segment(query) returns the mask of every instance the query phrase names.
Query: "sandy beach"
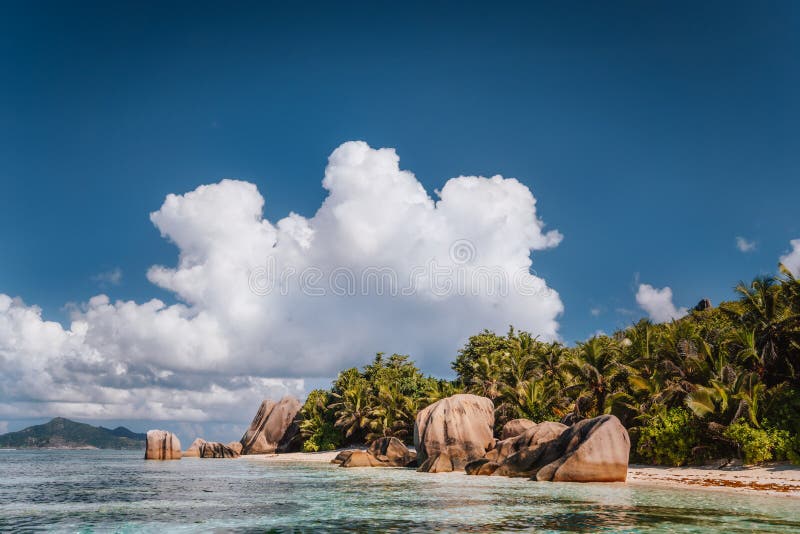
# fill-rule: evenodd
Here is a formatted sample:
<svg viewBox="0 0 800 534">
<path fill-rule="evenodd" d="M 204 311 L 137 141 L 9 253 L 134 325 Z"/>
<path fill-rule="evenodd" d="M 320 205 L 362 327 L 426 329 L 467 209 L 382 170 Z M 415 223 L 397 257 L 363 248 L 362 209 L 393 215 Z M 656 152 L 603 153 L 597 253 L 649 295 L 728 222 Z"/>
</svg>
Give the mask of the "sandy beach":
<svg viewBox="0 0 800 534">
<path fill-rule="evenodd" d="M 241 456 L 240 458 L 251 460 L 258 460 L 274 462 L 307 462 L 314 463 L 318 462 L 327 463 L 331 462 L 341 450 L 348 450 L 346 449 L 339 449 L 339 450 L 308 453 L 300 452 L 276 454 L 256 454 Z"/>
<path fill-rule="evenodd" d="M 667 467 L 636 465 L 629 466 L 627 482 L 633 484 L 644 484 L 676 487 L 687 486 L 697 488 L 743 492 L 754 492 L 794 497 L 800 497 L 800 466 L 783 463 L 770 465 L 758 466 L 747 466 L 723 469 L 712 467 Z"/>
<path fill-rule="evenodd" d="M 655 485 L 669 487 L 689 487 L 696 489 L 766 494 L 800 498 L 800 467 L 784 463 L 764 466 L 747 466 L 723 469 L 712 467 L 663 467 L 631 464 L 628 470 L 627 484 Z M 272 462 L 293 462 L 328 463 L 341 451 L 337 450 L 312 453 L 296 453 L 249 455 L 241 457 L 245 459 Z"/>
</svg>

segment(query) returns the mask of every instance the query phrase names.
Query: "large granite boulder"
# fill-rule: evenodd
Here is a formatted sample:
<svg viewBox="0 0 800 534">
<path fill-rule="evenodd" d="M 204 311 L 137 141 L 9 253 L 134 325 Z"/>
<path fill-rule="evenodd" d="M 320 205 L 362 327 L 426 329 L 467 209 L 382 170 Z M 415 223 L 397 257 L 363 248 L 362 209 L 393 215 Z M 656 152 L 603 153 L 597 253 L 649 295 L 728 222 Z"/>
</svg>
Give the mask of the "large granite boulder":
<svg viewBox="0 0 800 534">
<path fill-rule="evenodd" d="M 506 423 L 501 430 L 500 440 L 504 440 L 518 436 L 536 424 L 534 422 L 527 419 L 515 419 Z"/>
<path fill-rule="evenodd" d="M 500 466 L 496 463 L 491 461 L 487 458 L 483 458 L 474 460 L 465 466 L 465 471 L 467 475 L 491 475 Z"/>
<path fill-rule="evenodd" d="M 398 467 L 406 467 L 416 462 L 416 453 L 410 450 L 402 441 L 395 437 L 384 437 L 376 440 L 371 443 L 367 452 L 372 455 L 378 460 L 387 466 Z"/>
<path fill-rule="evenodd" d="M 486 474 L 512 476 L 529 476 L 540 481 L 601 482 L 626 481 L 630 445 L 630 441 L 627 431 L 614 415 L 604 415 L 596 418 L 581 421 L 566 429 L 557 437 L 519 450 L 499 462 L 490 462 L 476 468 Z"/>
<path fill-rule="evenodd" d="M 298 431 L 298 426 L 295 419 L 301 408 L 299 400 L 292 396 L 286 396 L 277 403 L 271 400 L 264 400 L 246 432 L 241 440 L 242 454 L 266 454 L 278 452 L 285 452 Z"/>
<path fill-rule="evenodd" d="M 182 455 L 180 442 L 176 435 L 170 432 L 161 430 L 149 430 L 146 435 L 146 445 L 145 460 L 179 460 Z"/>
<path fill-rule="evenodd" d="M 515 437 L 510 438 L 497 442 L 492 450 L 486 453 L 485 458 L 493 462 L 500 463 L 510 456 L 524 449 L 534 448 L 561 435 L 568 427 L 562 423 L 546 421 L 538 424 L 533 424 L 525 431 Z"/>
<path fill-rule="evenodd" d="M 242 446 L 241 442 L 237 441 L 234 441 L 227 444 L 227 447 L 234 451 L 237 455 L 241 455 L 242 453 Z"/>
<path fill-rule="evenodd" d="M 357 449 L 350 449 L 346 450 L 341 450 L 331 461 L 331 463 L 340 465 L 344 463 Z"/>
<path fill-rule="evenodd" d="M 693 309 L 698 312 L 707 310 L 711 308 L 712 308 L 712 304 L 710 300 L 711 299 L 705 298 L 701 300 L 700 300 L 696 306 Z"/>
<path fill-rule="evenodd" d="M 457 470 L 463 470 L 466 464 L 473 460 L 483 457 L 493 444 L 494 407 L 491 399 L 469 394 L 457 394 L 434 403 L 419 412 L 416 417 L 414 429 L 414 440 L 420 472 L 441 472 Z"/>
<path fill-rule="evenodd" d="M 340 467 L 381 467 L 382 465 L 380 461 L 367 451 L 363 450 L 353 450 L 340 465 Z"/>
<path fill-rule="evenodd" d="M 200 448 L 206 441 L 201 438 L 196 438 L 192 443 L 186 450 L 182 452 L 182 457 L 200 457 Z"/>
<path fill-rule="evenodd" d="M 411 467 L 416 465 L 416 453 L 410 450 L 398 439 L 394 437 L 384 437 L 373 441 L 367 450 L 348 450 L 340 452 L 331 462 L 338 463 L 342 467 Z"/>
<path fill-rule="evenodd" d="M 239 458 L 239 453 L 235 451 L 227 445 L 217 442 L 205 442 L 200 445 L 199 452 L 199 458 Z"/>
</svg>

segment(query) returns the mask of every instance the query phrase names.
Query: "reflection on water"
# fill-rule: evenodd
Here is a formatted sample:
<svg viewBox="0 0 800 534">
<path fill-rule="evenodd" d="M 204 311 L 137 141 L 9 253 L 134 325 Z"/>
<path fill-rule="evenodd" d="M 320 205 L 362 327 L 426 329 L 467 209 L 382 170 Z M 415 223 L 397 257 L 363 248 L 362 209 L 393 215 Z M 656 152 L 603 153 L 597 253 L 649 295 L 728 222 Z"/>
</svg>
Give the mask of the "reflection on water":
<svg viewBox="0 0 800 534">
<path fill-rule="evenodd" d="M 695 490 L 669 490 L 619 484 L 557 484 L 495 477 L 468 477 L 461 474 L 423 474 L 401 469 L 343 469 L 324 464 L 271 464 L 250 460 L 212 460 L 188 459 L 172 462 L 144 462 L 139 452 L 101 451 L 0 451 L 0 530 L 165 532 L 170 531 L 243 531 L 420 532 L 443 531 L 488 532 L 512 531 L 573 532 L 621 531 L 626 532 L 800 532 L 800 502 L 790 498 L 742 495 Z"/>
</svg>

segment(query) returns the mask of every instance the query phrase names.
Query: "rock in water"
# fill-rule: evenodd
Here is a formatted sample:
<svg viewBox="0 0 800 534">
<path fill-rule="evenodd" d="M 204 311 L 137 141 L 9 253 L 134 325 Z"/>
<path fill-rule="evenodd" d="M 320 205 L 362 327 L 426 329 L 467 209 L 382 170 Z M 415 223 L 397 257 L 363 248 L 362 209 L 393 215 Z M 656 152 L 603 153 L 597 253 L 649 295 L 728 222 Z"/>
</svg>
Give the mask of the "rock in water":
<svg viewBox="0 0 800 534">
<path fill-rule="evenodd" d="M 241 455 L 242 453 L 242 445 L 239 441 L 234 441 L 227 444 L 227 447 L 234 451 L 237 455 Z"/>
<path fill-rule="evenodd" d="M 295 418 L 301 407 L 299 400 L 292 396 L 286 396 L 277 403 L 270 400 L 264 400 L 246 432 L 241 440 L 242 454 L 265 454 L 277 452 L 284 452 L 298 431 L 298 427 Z"/>
<path fill-rule="evenodd" d="M 173 433 L 161 430 L 148 430 L 146 440 L 146 448 L 145 459 L 150 460 L 178 460 L 182 457 L 180 441 Z"/>
<path fill-rule="evenodd" d="M 353 450 L 341 464 L 340 467 L 381 467 L 381 464 L 373 455 L 366 451 L 362 450 Z"/>
<path fill-rule="evenodd" d="M 384 437 L 373 441 L 367 451 L 384 465 L 395 467 L 406 467 L 416 461 L 416 453 L 409 450 L 407 446 L 402 441 L 395 437 Z"/>
<path fill-rule="evenodd" d="M 492 474 L 510 476 L 530 476 L 540 481 L 603 482 L 626 481 L 630 445 L 630 441 L 627 431 L 614 415 L 604 415 L 596 418 L 581 421 L 563 431 L 558 437 L 530 447 L 523 448 L 507 457 L 494 470 Z"/>
<path fill-rule="evenodd" d="M 470 394 L 457 394 L 434 403 L 419 412 L 416 417 L 414 429 L 414 442 L 417 452 L 417 460 L 420 466 L 418 471 L 429 472 L 437 472 L 463 470 L 466 464 L 473 460 L 483 457 L 488 449 L 493 445 L 494 406 L 490 399 Z"/>
<path fill-rule="evenodd" d="M 502 428 L 500 440 L 504 440 L 516 437 L 535 425 L 534 422 L 527 419 L 515 419 L 506 423 Z"/>
<path fill-rule="evenodd" d="M 345 463 L 356 450 L 357 449 L 350 449 L 348 450 L 344 450 L 338 453 L 336 457 L 330 462 L 336 464 L 341 464 Z"/>
<path fill-rule="evenodd" d="M 205 442 L 200 446 L 199 453 L 200 458 L 235 458 L 239 457 L 239 454 L 231 448 L 224 444 L 217 442 Z"/>
<path fill-rule="evenodd" d="M 192 443 L 182 454 L 183 457 L 200 457 L 200 449 L 202 445 L 206 443 L 206 441 L 200 438 L 196 438 Z"/>
<path fill-rule="evenodd" d="M 403 442 L 394 437 L 383 437 L 372 442 L 367 450 L 361 450 L 355 449 L 342 451 L 330 462 L 338 464 L 342 467 L 412 467 L 416 465 L 416 453 L 409 450 Z"/>
</svg>

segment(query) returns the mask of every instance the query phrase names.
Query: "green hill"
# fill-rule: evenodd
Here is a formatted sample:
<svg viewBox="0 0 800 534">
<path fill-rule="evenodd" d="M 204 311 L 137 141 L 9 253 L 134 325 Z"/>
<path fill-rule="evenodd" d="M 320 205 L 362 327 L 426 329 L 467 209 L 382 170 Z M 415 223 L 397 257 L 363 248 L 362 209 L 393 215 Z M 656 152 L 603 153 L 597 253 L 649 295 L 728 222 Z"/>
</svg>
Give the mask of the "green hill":
<svg viewBox="0 0 800 534">
<path fill-rule="evenodd" d="M 19 431 L 0 435 L 0 448 L 49 448 L 54 447 L 65 448 L 94 447 L 104 449 L 139 449 L 144 447 L 146 439 L 146 434 L 137 434 L 123 427 L 118 427 L 113 430 L 81 423 L 58 417 L 44 424 L 32 426 Z"/>
</svg>

